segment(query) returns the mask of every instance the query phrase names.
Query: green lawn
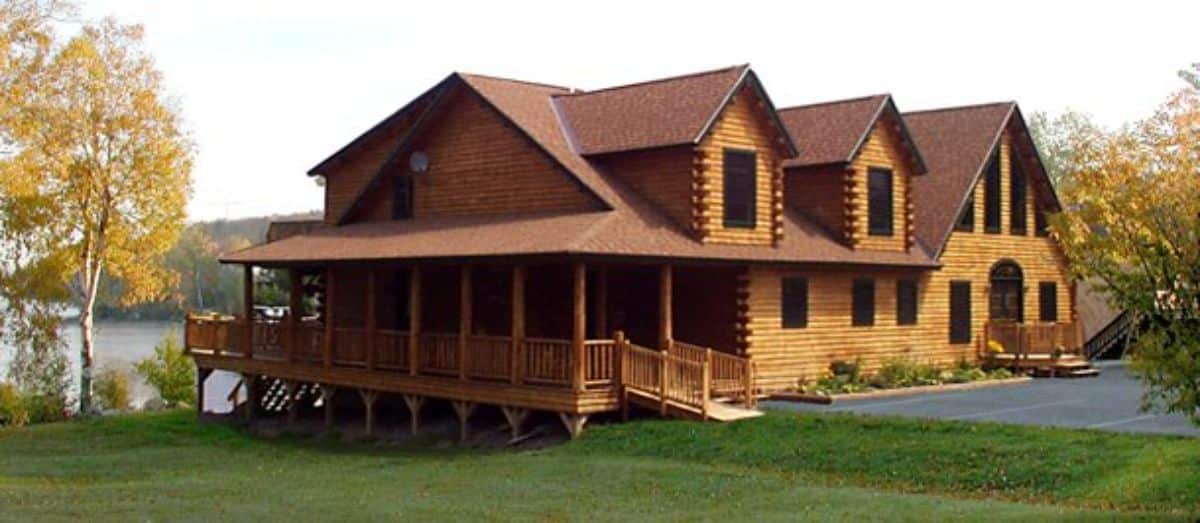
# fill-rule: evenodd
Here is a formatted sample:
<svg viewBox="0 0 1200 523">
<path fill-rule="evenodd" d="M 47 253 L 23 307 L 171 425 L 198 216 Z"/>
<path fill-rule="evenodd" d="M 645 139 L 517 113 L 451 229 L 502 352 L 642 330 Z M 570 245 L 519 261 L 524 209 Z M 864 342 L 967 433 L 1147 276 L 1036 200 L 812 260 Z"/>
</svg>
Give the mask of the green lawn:
<svg viewBox="0 0 1200 523">
<path fill-rule="evenodd" d="M 1200 508 L 1200 440 L 994 425 L 779 413 L 736 424 L 647 421 L 591 427 L 579 441 L 537 451 L 460 450 L 426 442 L 404 445 L 348 444 L 317 438 L 255 438 L 227 425 L 196 423 L 192 413 L 182 411 L 0 430 L 0 520 L 172 520 L 457 519 L 614 520 L 641 519 L 894 519 L 898 520 L 1055 518 L 1062 519 L 1194 517 Z"/>
</svg>

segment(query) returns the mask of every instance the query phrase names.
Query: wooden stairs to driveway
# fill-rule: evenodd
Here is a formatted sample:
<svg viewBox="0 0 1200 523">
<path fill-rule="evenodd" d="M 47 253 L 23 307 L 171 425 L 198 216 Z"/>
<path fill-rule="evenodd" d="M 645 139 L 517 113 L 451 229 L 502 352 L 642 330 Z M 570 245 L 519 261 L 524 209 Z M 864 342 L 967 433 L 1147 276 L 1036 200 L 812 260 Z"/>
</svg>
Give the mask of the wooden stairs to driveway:
<svg viewBox="0 0 1200 523">
<path fill-rule="evenodd" d="M 671 342 L 666 350 L 658 351 L 634 345 L 626 341 L 621 344 L 621 399 L 623 412 L 627 415 L 630 408 L 635 406 L 659 412 L 662 416 L 699 420 L 733 421 L 761 416 L 762 412 L 754 409 L 753 364 L 747 359 L 680 342 Z M 741 407 L 731 404 L 736 400 L 741 400 Z"/>
</svg>

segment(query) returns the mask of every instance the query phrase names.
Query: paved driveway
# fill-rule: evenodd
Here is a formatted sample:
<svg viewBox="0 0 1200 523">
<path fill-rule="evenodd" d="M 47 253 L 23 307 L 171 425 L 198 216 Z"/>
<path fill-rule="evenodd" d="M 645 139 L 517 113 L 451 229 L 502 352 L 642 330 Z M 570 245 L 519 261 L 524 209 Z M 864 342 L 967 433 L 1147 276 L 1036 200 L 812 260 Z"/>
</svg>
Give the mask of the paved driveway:
<svg viewBox="0 0 1200 523">
<path fill-rule="evenodd" d="M 833 412 L 844 411 L 868 414 L 895 415 L 958 420 L 981 420 L 1011 423 L 1086 428 L 1125 432 L 1180 434 L 1200 437 L 1200 431 L 1181 415 L 1164 415 L 1139 411 L 1141 387 L 1138 381 L 1128 375 L 1125 365 L 1120 362 L 1101 362 L 1101 376 L 1094 378 L 1062 379 L 1036 379 L 1027 384 L 913 396 L 836 402 L 832 406 L 787 402 L 766 402 L 765 407 L 816 412 Z"/>
</svg>

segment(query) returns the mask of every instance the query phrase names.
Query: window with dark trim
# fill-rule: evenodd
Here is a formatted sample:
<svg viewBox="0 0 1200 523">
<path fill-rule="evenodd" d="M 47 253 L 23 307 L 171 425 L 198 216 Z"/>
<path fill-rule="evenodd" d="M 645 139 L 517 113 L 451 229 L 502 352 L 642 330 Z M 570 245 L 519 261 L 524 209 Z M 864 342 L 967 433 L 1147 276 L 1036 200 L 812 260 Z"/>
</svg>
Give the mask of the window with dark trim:
<svg viewBox="0 0 1200 523">
<path fill-rule="evenodd" d="M 408 219 L 413 217 L 413 188 L 412 177 L 407 175 L 397 176 L 393 179 L 392 219 Z"/>
<path fill-rule="evenodd" d="M 1010 153 L 1010 230 L 1012 235 L 1027 235 L 1027 179 L 1017 155 Z"/>
<path fill-rule="evenodd" d="M 965 206 L 955 226 L 955 230 L 960 231 L 974 231 L 975 211 L 975 201 L 974 192 L 972 191 L 965 204 Z"/>
<path fill-rule="evenodd" d="M 969 281 L 950 281 L 950 326 L 950 343 L 970 343 L 972 336 L 971 329 L 971 285 Z"/>
<path fill-rule="evenodd" d="M 875 280 L 867 277 L 853 280 L 852 299 L 852 326 L 870 326 L 874 324 L 875 308 Z"/>
<path fill-rule="evenodd" d="M 1044 210 L 1038 208 L 1035 212 L 1035 229 L 1037 236 L 1041 236 L 1044 237 L 1049 235 L 1048 222 L 1047 216 Z"/>
<path fill-rule="evenodd" d="M 868 172 L 868 234 L 875 236 L 893 236 L 893 172 L 887 169 L 877 168 L 870 168 Z"/>
<path fill-rule="evenodd" d="M 896 288 L 897 293 L 896 302 L 897 306 L 896 315 L 898 325 L 913 325 L 917 323 L 918 308 L 918 282 L 914 279 L 899 279 Z"/>
<path fill-rule="evenodd" d="M 808 300 L 808 283 L 806 278 L 798 277 L 782 278 L 782 323 L 784 328 L 803 328 L 807 326 Z"/>
<path fill-rule="evenodd" d="M 1046 322 L 1057 322 L 1057 287 L 1056 282 L 1039 282 L 1039 320 Z"/>
<path fill-rule="evenodd" d="M 724 226 L 732 228 L 754 228 L 756 224 L 756 186 L 755 182 L 756 166 L 756 157 L 755 152 L 730 149 L 725 149 L 723 157 L 723 199 L 724 203 L 723 214 Z"/>
<path fill-rule="evenodd" d="M 990 233 L 999 233 L 1001 229 L 1001 176 L 998 148 L 993 154 L 987 165 L 984 181 L 985 187 L 985 232 Z"/>
</svg>

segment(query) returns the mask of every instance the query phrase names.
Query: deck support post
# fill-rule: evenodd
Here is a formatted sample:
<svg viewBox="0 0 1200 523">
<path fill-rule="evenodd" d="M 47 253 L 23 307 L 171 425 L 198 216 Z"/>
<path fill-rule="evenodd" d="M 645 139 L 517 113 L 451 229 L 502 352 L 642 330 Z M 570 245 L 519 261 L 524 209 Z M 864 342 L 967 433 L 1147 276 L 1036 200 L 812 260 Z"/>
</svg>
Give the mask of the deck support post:
<svg viewBox="0 0 1200 523">
<path fill-rule="evenodd" d="M 335 319 L 335 283 L 334 272 L 331 268 L 327 268 L 325 275 L 325 293 L 324 306 L 325 310 L 323 315 L 324 327 L 323 350 L 323 363 L 326 368 L 331 367 L 333 362 L 333 350 L 335 330 L 334 331 Z"/>
<path fill-rule="evenodd" d="M 472 297 L 471 280 L 471 266 L 463 265 L 460 270 L 460 320 L 457 352 L 458 374 L 460 380 L 467 380 L 467 345 L 471 330 Z"/>
<path fill-rule="evenodd" d="M 659 339 L 659 346 L 661 350 L 668 350 L 673 339 L 672 318 L 672 297 L 673 273 L 671 265 L 663 265 L 660 270 L 659 307 L 659 324 L 660 328 Z"/>
<path fill-rule="evenodd" d="M 287 401 L 286 405 L 287 413 L 287 421 L 288 425 L 295 425 L 298 415 L 299 406 L 298 401 L 299 383 L 294 380 L 285 380 L 285 388 L 287 396 Z"/>
<path fill-rule="evenodd" d="M 409 317 L 408 369 L 410 375 L 418 375 L 419 357 L 419 349 L 421 318 L 421 274 L 420 267 L 414 266 L 410 268 L 409 279 L 409 295 L 408 299 Z"/>
<path fill-rule="evenodd" d="M 243 357 L 247 359 L 253 359 L 254 345 L 253 332 L 254 334 L 254 290 L 253 267 L 250 263 L 243 266 L 243 289 L 244 299 L 243 306 L 245 321 L 245 326 L 244 337 L 245 343 L 243 353 Z"/>
<path fill-rule="evenodd" d="M 257 414 L 257 410 L 259 394 L 257 388 L 258 376 L 251 373 L 242 373 L 242 383 L 246 390 L 246 401 L 244 405 L 244 414 L 245 420 L 248 424 L 253 421 Z"/>
<path fill-rule="evenodd" d="M 595 303 L 594 312 L 595 316 L 594 321 L 595 334 L 597 338 L 604 339 L 609 338 L 607 320 L 608 270 L 607 266 L 601 266 L 597 268 L 595 281 L 596 287 Z"/>
<path fill-rule="evenodd" d="M 618 330 L 614 332 L 615 356 L 616 360 L 614 368 L 615 372 L 613 379 L 613 386 L 617 392 L 620 403 L 622 421 L 628 421 L 629 417 L 629 407 L 628 400 L 625 389 L 625 377 L 629 373 L 628 364 L 628 344 L 623 331 Z"/>
<path fill-rule="evenodd" d="M 337 389 L 335 386 L 328 384 L 323 384 L 320 386 L 321 392 L 321 398 L 324 411 L 324 422 L 326 429 L 332 428 L 335 420 L 335 406 L 334 399 Z"/>
<path fill-rule="evenodd" d="M 511 341 L 510 353 L 511 379 L 512 384 L 520 384 L 523 371 L 524 357 L 522 350 L 525 333 L 525 266 L 517 265 L 513 267 L 511 287 L 511 327 L 510 331 Z"/>
<path fill-rule="evenodd" d="M 571 439 L 576 439 L 582 434 L 584 426 L 588 419 L 587 415 L 560 412 L 559 415 L 561 421 L 567 430 Z"/>
<path fill-rule="evenodd" d="M 205 391 L 206 381 L 213 371 L 211 368 L 205 368 L 197 366 L 196 381 L 196 410 L 198 416 L 203 414 L 205 405 Z"/>
<path fill-rule="evenodd" d="M 289 294 L 289 304 L 286 341 L 284 349 L 285 361 L 290 363 L 294 361 L 296 346 L 298 337 L 298 330 L 303 312 L 302 307 L 303 290 L 301 273 L 295 268 L 288 270 L 290 287 Z"/>
<path fill-rule="evenodd" d="M 465 401 L 452 401 L 452 405 L 460 423 L 460 434 L 459 441 L 466 443 L 468 434 L 468 425 L 469 419 L 475 410 L 478 404 L 473 402 Z"/>
<path fill-rule="evenodd" d="M 521 434 L 521 428 L 528 417 L 531 411 L 525 408 L 502 406 L 501 408 L 511 430 L 512 439 L 517 439 Z"/>
<path fill-rule="evenodd" d="M 365 421 L 364 432 L 366 436 L 372 436 L 374 428 L 375 414 L 374 410 L 376 401 L 378 397 L 378 391 L 367 389 L 358 389 L 360 395 L 364 404 L 365 410 Z"/>
<path fill-rule="evenodd" d="M 572 383 L 575 391 L 581 392 L 585 389 L 584 352 L 586 333 L 586 265 L 582 262 L 574 262 L 573 267 L 573 307 L 572 352 Z"/>
<path fill-rule="evenodd" d="M 412 435 L 416 435 L 418 433 L 420 417 L 420 412 L 425 402 L 425 398 L 417 395 L 411 395 L 405 394 L 403 399 L 407 406 L 410 413 L 411 423 L 411 431 Z"/>
<path fill-rule="evenodd" d="M 367 271 L 365 306 L 366 324 L 365 357 L 367 370 L 371 371 L 375 370 L 376 360 L 376 332 L 377 328 L 376 307 L 376 269 L 373 267 Z"/>
</svg>

